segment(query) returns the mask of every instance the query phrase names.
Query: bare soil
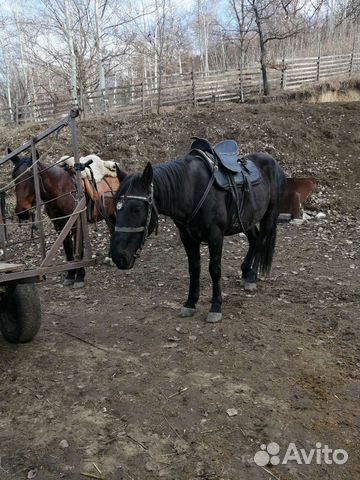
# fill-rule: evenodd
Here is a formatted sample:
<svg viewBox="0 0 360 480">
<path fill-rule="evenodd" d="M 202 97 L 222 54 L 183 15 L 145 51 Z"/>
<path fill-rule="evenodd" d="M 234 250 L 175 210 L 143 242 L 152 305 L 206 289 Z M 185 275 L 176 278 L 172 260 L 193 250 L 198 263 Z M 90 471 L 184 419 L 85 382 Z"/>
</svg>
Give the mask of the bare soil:
<svg viewBox="0 0 360 480">
<path fill-rule="evenodd" d="M 40 285 L 44 322 L 37 338 L 25 345 L 10 345 L 0 338 L 0 479 L 77 480 L 89 478 L 120 479 L 186 479 L 261 480 L 274 479 L 351 480 L 359 476 L 357 425 L 358 411 L 358 317 L 356 217 L 359 197 L 358 162 L 359 144 L 357 126 L 359 107 L 354 103 L 295 104 L 246 106 L 227 104 L 178 111 L 157 116 L 87 120 L 79 125 L 81 151 L 119 160 L 130 171 L 143 167 L 147 161 L 160 162 L 187 152 L 191 135 L 206 136 L 212 141 L 235 137 L 240 143 L 242 152 L 265 150 L 277 157 L 289 175 L 314 176 L 319 185 L 306 209 L 325 212 L 326 218 L 297 225 L 279 224 L 277 249 L 271 276 L 259 282 L 258 292 L 249 295 L 240 288 L 239 270 L 248 245 L 241 235 L 226 238 L 223 260 L 224 322 L 215 326 L 204 322 L 209 307 L 210 281 L 207 269 L 207 250 L 203 247 L 202 293 L 196 317 L 181 320 L 177 315 L 188 290 L 186 257 L 171 220 L 161 219 L 159 237 L 151 237 L 132 271 L 121 272 L 100 263 L 109 242 L 104 228 L 92 233 L 92 245 L 99 261 L 87 271 L 87 287 L 80 291 L 63 287 L 57 275 Z M 290 441 L 308 452 L 317 442 L 348 451 L 349 459 L 345 465 L 288 463 L 263 468 L 255 464 L 252 457 L 262 444 L 278 442 L 282 457 Z M 15 145 L 43 127 L 0 131 L 0 146 Z M 64 131 L 54 149 L 53 158 L 67 153 L 68 136 Z M 227 409 L 236 409 L 238 415 L 228 416 Z"/>
</svg>

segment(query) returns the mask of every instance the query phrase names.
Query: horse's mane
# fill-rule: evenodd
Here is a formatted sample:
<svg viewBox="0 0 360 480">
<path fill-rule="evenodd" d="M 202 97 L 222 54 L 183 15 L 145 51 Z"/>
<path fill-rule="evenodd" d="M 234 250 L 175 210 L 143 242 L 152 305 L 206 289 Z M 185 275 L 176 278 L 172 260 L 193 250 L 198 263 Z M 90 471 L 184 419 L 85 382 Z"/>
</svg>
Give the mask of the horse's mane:
<svg viewBox="0 0 360 480">
<path fill-rule="evenodd" d="M 187 155 L 164 163 L 155 165 L 153 166 L 154 178 L 154 185 L 156 190 L 160 193 L 163 203 L 171 208 L 173 202 L 175 197 L 174 192 L 180 192 L 185 179 L 187 178 L 189 163 L 194 157 L 190 155 Z M 115 201 L 117 201 L 120 196 L 123 195 L 133 187 L 135 187 L 140 184 L 142 175 L 143 174 L 138 172 L 130 175 L 123 180 L 116 196 Z"/>
</svg>

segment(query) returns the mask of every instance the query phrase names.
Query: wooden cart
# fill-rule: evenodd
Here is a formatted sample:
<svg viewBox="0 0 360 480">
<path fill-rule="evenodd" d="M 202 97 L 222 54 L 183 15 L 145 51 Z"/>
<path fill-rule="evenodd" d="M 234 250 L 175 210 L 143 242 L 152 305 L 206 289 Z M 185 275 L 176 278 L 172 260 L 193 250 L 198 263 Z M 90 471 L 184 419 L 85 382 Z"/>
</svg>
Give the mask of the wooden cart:
<svg viewBox="0 0 360 480">
<path fill-rule="evenodd" d="M 12 342 L 25 342 L 31 340 L 39 330 L 41 322 L 41 308 L 39 295 L 36 283 L 45 279 L 47 274 L 56 273 L 87 266 L 92 263 L 85 207 L 86 203 L 82 185 L 80 170 L 76 170 L 76 191 L 77 201 L 74 211 L 69 217 L 66 224 L 51 246 L 47 249 L 42 223 L 42 206 L 39 183 L 40 183 L 38 169 L 35 161 L 32 170 L 34 178 L 36 201 L 34 208 L 36 213 L 36 220 L 40 237 L 40 244 L 42 255 L 39 265 L 34 268 L 27 269 L 23 264 L 13 262 L 7 258 L 6 249 L 7 245 L 6 222 L 0 208 L 0 329 L 5 338 Z M 0 160 L 0 167 L 14 156 L 26 151 L 31 151 L 32 159 L 36 158 L 36 144 L 50 135 L 58 132 L 65 127 L 69 127 L 71 132 L 73 152 L 75 163 L 79 165 L 79 155 L 75 119 L 79 113 L 77 109 L 72 109 L 68 117 L 61 120 L 54 125 L 22 145 Z M 60 263 L 55 260 L 56 255 L 66 237 L 76 223 L 81 232 L 75 248 L 75 260 L 71 262 Z M 0 193 L 4 199 L 5 191 L 0 189 Z"/>
<path fill-rule="evenodd" d="M 18 273 L 23 271 L 24 266 L 20 264 L 16 264 L 0 262 L 0 277 L 2 280 L 0 284 L 0 330 L 5 338 L 11 342 L 25 342 L 31 340 L 39 330 L 41 322 L 41 307 L 39 295 L 35 282 L 39 281 L 39 277 L 26 277 L 26 283 L 20 279 L 11 281 L 5 281 L 7 273 Z"/>
</svg>

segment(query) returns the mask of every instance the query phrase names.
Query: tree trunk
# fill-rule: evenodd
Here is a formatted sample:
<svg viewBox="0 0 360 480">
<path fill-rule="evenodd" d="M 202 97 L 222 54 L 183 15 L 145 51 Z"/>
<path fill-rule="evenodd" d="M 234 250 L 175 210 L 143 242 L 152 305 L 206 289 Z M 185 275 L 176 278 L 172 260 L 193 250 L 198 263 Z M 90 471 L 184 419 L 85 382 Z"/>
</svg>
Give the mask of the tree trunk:
<svg viewBox="0 0 360 480">
<path fill-rule="evenodd" d="M 182 63 L 181 51 L 179 48 L 178 53 L 178 61 L 179 69 L 179 73 L 181 76 L 183 72 Z"/>
<path fill-rule="evenodd" d="M 259 39 L 260 53 L 260 60 L 262 76 L 263 84 L 263 92 L 265 96 L 269 95 L 270 91 L 267 74 L 266 59 L 266 46 L 263 33 L 261 21 L 258 11 L 255 4 L 253 8 L 255 16 L 255 20 L 257 27 Z"/>
<path fill-rule="evenodd" d="M 98 66 L 99 80 L 99 89 L 103 94 L 106 87 L 105 76 L 105 72 L 102 57 L 102 33 L 101 24 L 100 11 L 99 0 L 95 0 L 95 14 L 96 36 L 96 49 Z"/>
<path fill-rule="evenodd" d="M 244 101 L 244 80 L 243 76 L 244 66 L 244 41 L 242 38 L 240 41 L 240 87 L 240 102 L 243 103 Z"/>
<path fill-rule="evenodd" d="M 68 5 L 68 0 L 64 0 L 64 6 L 66 34 L 68 42 L 69 52 L 70 58 L 71 78 L 70 82 L 71 98 L 73 104 L 76 105 L 78 104 L 77 91 L 77 71 L 76 58 L 74 48 L 72 32 L 70 16 Z"/>
</svg>

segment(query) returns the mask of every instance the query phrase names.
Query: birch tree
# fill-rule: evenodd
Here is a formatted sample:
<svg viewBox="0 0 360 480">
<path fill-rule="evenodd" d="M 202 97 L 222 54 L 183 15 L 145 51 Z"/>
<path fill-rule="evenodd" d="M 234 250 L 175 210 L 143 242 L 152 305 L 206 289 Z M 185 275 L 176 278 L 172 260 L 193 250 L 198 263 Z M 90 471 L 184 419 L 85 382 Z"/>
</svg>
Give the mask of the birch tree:
<svg viewBox="0 0 360 480">
<path fill-rule="evenodd" d="M 269 95 L 270 91 L 267 69 L 269 43 L 276 40 L 281 41 L 288 38 L 293 37 L 303 32 L 320 9 L 322 0 L 315 0 L 318 2 L 309 4 L 306 0 L 248 0 L 249 10 L 253 16 L 253 30 L 257 33 L 260 52 L 260 62 L 263 85 L 263 91 L 264 95 Z"/>
<path fill-rule="evenodd" d="M 106 87 L 105 78 L 105 69 L 103 63 L 103 59 L 102 36 L 102 25 L 101 27 L 102 14 L 100 8 L 99 0 L 94 0 L 95 4 L 95 23 L 96 29 L 95 34 L 95 38 L 98 67 L 99 77 L 99 87 L 100 91 L 104 91 Z M 105 6 L 102 10 L 104 11 Z"/>
<path fill-rule="evenodd" d="M 65 32 L 67 40 L 69 51 L 70 60 L 71 76 L 70 85 L 71 99 L 74 105 L 77 105 L 78 101 L 77 86 L 77 70 L 76 57 L 74 49 L 73 35 L 72 24 L 69 7 L 69 0 L 64 0 L 65 27 Z"/>
<path fill-rule="evenodd" d="M 240 101 L 244 103 L 244 81 L 243 76 L 244 72 L 245 58 L 246 48 L 250 40 L 249 35 L 251 24 L 251 18 L 246 4 L 246 0 L 230 0 L 230 6 L 234 14 L 236 20 L 238 36 L 239 40 L 239 59 L 240 81 Z"/>
</svg>

